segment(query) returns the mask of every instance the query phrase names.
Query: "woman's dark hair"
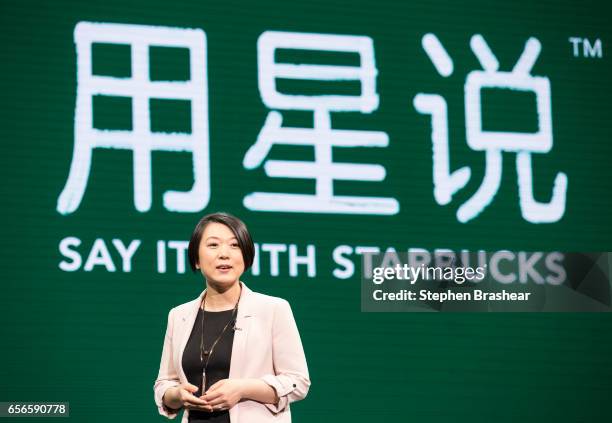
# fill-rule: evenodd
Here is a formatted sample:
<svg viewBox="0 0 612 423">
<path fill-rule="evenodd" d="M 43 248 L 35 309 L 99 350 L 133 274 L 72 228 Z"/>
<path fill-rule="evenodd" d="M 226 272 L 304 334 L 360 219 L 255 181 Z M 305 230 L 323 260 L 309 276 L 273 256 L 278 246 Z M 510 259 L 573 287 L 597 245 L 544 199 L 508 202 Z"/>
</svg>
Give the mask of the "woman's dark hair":
<svg viewBox="0 0 612 423">
<path fill-rule="evenodd" d="M 247 271 L 251 266 L 253 262 L 255 251 L 254 244 L 250 234 L 245 224 L 238 218 L 230 214 L 221 212 L 206 215 L 197 224 L 193 231 L 189 242 L 188 251 L 188 256 L 190 265 L 193 272 L 197 272 L 197 267 L 199 255 L 199 248 L 203 232 L 208 224 L 213 222 L 222 224 L 226 226 L 232 231 L 236 238 L 243 257 L 245 267 L 244 271 Z"/>
</svg>

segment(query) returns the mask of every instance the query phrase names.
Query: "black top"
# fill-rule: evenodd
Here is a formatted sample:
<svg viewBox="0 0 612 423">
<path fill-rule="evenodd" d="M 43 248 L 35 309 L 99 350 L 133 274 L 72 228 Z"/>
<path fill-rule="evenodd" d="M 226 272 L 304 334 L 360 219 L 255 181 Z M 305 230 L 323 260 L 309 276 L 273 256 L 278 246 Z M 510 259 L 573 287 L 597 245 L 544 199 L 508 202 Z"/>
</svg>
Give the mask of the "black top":
<svg viewBox="0 0 612 423">
<path fill-rule="evenodd" d="M 233 310 L 215 312 L 203 311 L 200 307 L 190 337 L 183 352 L 182 365 L 188 382 L 201 388 L 202 378 L 202 372 L 206 357 L 202 362 L 200 348 L 202 337 L 202 318 L 204 314 L 203 346 L 205 350 L 209 350 L 228 322 L 232 320 L 227 329 L 216 345 L 210 357 L 206 371 L 206 391 L 217 381 L 229 378 L 229 373 L 234 333 Z M 189 422 L 230 423 L 229 410 L 211 412 L 195 410 L 189 410 Z M 199 389 L 195 394 L 200 397 L 201 393 Z"/>
</svg>

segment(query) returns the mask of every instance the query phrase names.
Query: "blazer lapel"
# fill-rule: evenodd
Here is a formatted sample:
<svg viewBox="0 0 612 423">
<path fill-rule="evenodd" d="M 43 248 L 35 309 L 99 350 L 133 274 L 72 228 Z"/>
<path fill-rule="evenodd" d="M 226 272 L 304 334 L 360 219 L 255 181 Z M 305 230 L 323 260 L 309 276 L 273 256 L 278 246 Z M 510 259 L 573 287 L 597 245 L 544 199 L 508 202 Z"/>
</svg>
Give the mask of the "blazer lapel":
<svg viewBox="0 0 612 423">
<path fill-rule="evenodd" d="M 240 282 L 242 286 L 242 291 L 238 306 L 238 313 L 235 326 L 234 337 L 232 348 L 230 367 L 229 378 L 241 378 L 243 374 L 244 363 L 247 357 L 247 350 L 246 350 L 249 331 L 250 326 L 253 319 L 252 292 L 244 283 Z"/>
<path fill-rule="evenodd" d="M 187 342 L 191 334 L 201 303 L 203 297 L 206 290 L 204 290 L 200 295 L 200 296 L 192 301 L 181 318 L 182 329 L 180 332 L 183 336 L 180 340 L 179 349 L 176 359 L 175 365 L 179 370 L 179 379 L 186 383 L 187 379 L 182 366 L 182 359 L 184 350 Z"/>
</svg>

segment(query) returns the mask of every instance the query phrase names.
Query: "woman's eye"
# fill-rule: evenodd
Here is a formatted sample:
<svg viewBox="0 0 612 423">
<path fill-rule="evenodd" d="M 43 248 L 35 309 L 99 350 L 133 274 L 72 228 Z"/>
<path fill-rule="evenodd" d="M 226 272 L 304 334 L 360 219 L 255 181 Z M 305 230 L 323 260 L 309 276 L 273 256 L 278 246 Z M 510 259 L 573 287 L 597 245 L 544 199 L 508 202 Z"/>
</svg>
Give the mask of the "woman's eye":
<svg viewBox="0 0 612 423">
<path fill-rule="evenodd" d="M 234 248 L 240 247 L 239 246 L 239 244 L 235 243 L 234 243 L 230 245 Z"/>
<path fill-rule="evenodd" d="M 212 243 L 208 244 L 208 247 L 215 248 L 213 247 L 217 247 L 218 244 L 216 243 Z"/>
</svg>

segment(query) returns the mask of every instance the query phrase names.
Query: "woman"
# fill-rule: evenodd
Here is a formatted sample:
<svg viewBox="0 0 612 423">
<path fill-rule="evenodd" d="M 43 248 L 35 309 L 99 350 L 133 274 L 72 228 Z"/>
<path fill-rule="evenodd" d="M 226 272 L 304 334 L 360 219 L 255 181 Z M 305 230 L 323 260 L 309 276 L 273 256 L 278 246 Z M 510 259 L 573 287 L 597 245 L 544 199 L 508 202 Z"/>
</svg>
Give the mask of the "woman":
<svg viewBox="0 0 612 423">
<path fill-rule="evenodd" d="M 206 285 L 204 292 L 195 300 L 175 307 L 169 313 L 158 378 L 154 384 L 155 401 L 161 414 L 173 419 L 182 408 L 186 409 L 181 422 L 223 422 L 228 423 L 291 422 L 289 403 L 306 397 L 310 384 L 307 366 L 298 330 L 288 302 L 282 299 L 253 292 L 238 278 L 253 264 L 254 244 L 244 223 L 235 217 L 224 213 L 213 213 L 202 218 L 193 231 L 188 248 L 188 256 L 192 270 L 203 274 Z"/>
</svg>

